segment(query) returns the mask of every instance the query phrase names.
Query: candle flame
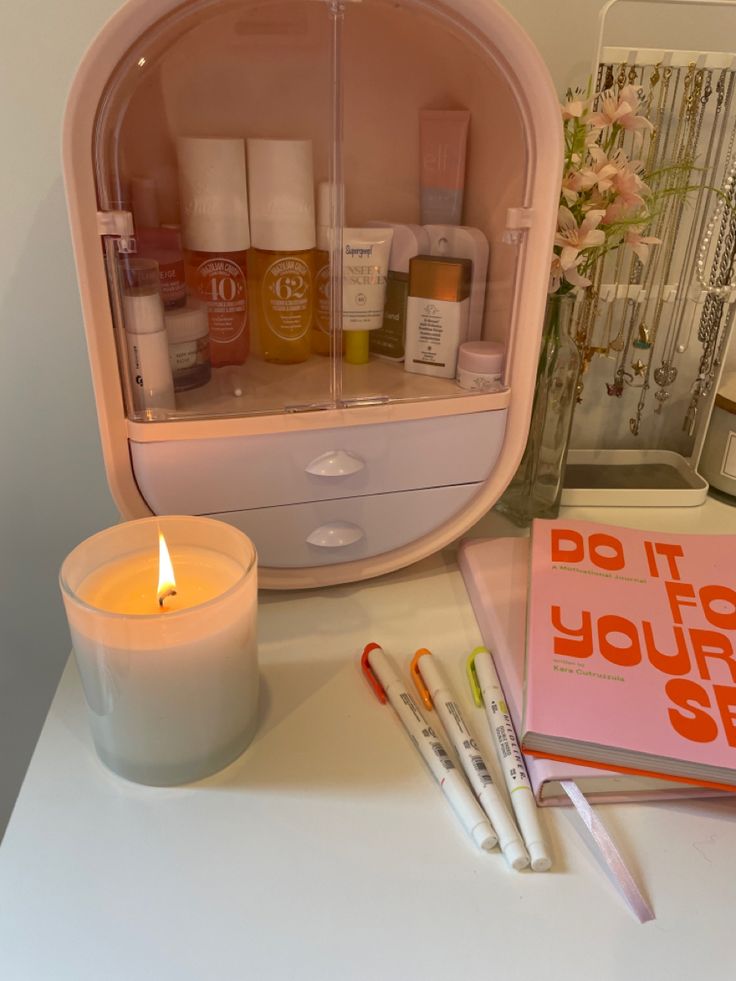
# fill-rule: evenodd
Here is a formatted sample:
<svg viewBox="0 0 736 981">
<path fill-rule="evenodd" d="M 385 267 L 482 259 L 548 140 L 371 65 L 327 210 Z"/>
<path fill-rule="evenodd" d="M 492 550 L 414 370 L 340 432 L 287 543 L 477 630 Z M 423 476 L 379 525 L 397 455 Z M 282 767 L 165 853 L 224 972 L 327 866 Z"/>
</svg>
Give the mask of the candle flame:
<svg viewBox="0 0 736 981">
<path fill-rule="evenodd" d="M 165 599 L 169 596 L 176 594 L 176 584 L 174 571 L 170 556 L 163 533 L 159 531 L 159 572 L 158 589 L 157 593 L 159 605 L 162 606 Z"/>
</svg>

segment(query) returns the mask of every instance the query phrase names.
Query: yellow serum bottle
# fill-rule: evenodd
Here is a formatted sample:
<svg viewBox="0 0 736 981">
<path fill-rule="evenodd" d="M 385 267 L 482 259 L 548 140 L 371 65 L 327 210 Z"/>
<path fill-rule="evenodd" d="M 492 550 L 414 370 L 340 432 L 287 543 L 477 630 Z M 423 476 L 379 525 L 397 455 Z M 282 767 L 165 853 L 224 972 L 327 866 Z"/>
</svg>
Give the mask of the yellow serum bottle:
<svg viewBox="0 0 736 981">
<path fill-rule="evenodd" d="M 247 139 L 251 235 L 250 269 L 261 354 L 266 361 L 287 364 L 305 362 L 311 354 L 311 337 L 315 300 L 315 251 L 316 241 L 312 149 L 312 140 Z"/>
</svg>

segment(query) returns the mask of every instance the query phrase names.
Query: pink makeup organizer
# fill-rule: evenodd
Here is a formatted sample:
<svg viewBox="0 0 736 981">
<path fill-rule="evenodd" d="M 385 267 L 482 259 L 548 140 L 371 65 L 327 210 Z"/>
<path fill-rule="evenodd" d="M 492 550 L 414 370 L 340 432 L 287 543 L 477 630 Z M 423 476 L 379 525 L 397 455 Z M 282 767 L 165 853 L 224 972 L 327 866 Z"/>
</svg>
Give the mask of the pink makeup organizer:
<svg viewBox="0 0 736 981">
<path fill-rule="evenodd" d="M 530 414 L 559 188 L 561 133 L 556 95 L 540 56 L 516 22 L 494 0 L 363 0 L 341 3 L 318 0 L 129 0 L 95 38 L 76 75 L 66 108 L 63 167 L 106 472 L 114 498 L 124 518 L 177 513 L 210 514 L 243 529 L 257 545 L 262 587 L 299 588 L 365 579 L 414 562 L 457 538 L 494 504 L 513 475 L 524 446 Z M 346 365 L 338 352 L 287 365 L 263 361 L 255 336 L 244 365 L 214 369 L 206 385 L 176 393 L 175 408 L 155 411 L 135 409 L 125 338 L 119 260 L 138 248 L 130 200 L 130 179 L 144 177 L 155 187 L 160 225 L 180 223 L 176 143 L 178 136 L 312 139 L 315 179 L 345 183 L 345 198 L 333 204 L 331 266 L 333 322 L 340 337 L 341 229 L 379 221 L 420 223 L 419 112 L 422 107 L 471 111 L 463 224 L 480 229 L 491 243 L 482 337 L 506 346 L 503 391 L 470 393 L 450 379 L 411 374 L 400 364 L 372 358 L 366 365 Z"/>
</svg>

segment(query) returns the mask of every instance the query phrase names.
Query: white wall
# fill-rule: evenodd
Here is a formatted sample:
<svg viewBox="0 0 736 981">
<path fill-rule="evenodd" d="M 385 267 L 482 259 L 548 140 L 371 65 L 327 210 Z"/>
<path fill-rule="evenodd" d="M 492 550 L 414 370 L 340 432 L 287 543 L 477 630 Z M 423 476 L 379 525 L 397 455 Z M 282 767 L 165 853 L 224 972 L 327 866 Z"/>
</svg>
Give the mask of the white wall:
<svg viewBox="0 0 736 981">
<path fill-rule="evenodd" d="M 60 124 L 67 88 L 87 43 L 118 4 L 115 0 L 30 0 L 3 6 L 0 54 L 0 328 L 2 332 L 2 379 L 0 383 L 0 801 L 0 834 L 4 827 L 70 647 L 56 578 L 63 556 L 83 538 L 117 519 L 103 473 L 67 223 L 60 167 Z"/>
<path fill-rule="evenodd" d="M 1 227 L 0 244 L 0 324 L 2 328 L 2 381 L 0 385 L 0 506 L 0 602 L 2 634 L 0 657 L 0 833 L 8 816 L 70 646 L 56 579 L 62 557 L 84 537 L 115 521 L 116 515 L 104 478 L 67 225 L 60 170 L 60 124 L 67 88 L 84 49 L 107 17 L 121 4 L 116 0 L 27 0 L 3 6 L 3 29 L 0 39 L 0 131 L 3 135 L 0 162 Z M 506 0 L 506 5 L 532 36 L 550 67 L 558 91 L 587 77 L 592 56 L 600 0 Z M 649 29 L 658 32 L 659 13 Z"/>
</svg>

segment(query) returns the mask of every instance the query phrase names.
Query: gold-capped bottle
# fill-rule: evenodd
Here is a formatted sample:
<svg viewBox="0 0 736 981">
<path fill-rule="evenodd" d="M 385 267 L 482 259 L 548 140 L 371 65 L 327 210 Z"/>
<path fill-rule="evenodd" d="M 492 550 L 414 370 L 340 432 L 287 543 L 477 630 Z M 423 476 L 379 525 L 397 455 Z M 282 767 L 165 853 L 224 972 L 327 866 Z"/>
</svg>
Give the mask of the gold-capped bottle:
<svg viewBox="0 0 736 981">
<path fill-rule="evenodd" d="M 252 247 L 250 260 L 256 312 L 262 355 L 266 361 L 287 364 L 307 361 L 311 352 L 311 331 L 314 313 L 314 269 L 316 240 L 312 148 L 312 140 L 247 139 Z"/>
<path fill-rule="evenodd" d="M 459 347 L 467 340 L 472 272 L 472 260 L 458 258 L 420 255 L 411 259 L 409 265 L 409 291 L 407 301 L 405 356 L 405 370 L 409 372 L 455 379 Z"/>
</svg>

